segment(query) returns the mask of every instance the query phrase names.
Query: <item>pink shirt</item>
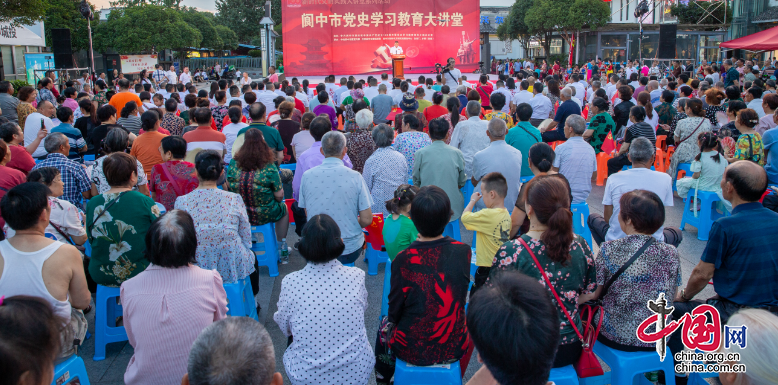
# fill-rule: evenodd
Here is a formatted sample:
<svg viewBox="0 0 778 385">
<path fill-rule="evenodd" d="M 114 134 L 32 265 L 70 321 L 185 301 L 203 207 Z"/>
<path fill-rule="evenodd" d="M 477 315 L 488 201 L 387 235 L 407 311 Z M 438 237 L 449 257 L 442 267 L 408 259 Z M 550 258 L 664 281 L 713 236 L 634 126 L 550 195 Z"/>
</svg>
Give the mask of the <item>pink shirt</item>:
<svg viewBox="0 0 778 385">
<path fill-rule="evenodd" d="M 193 343 L 202 330 L 214 322 L 226 317 L 226 295 L 220 275 L 216 270 L 208 270 L 192 265 L 175 269 L 161 267 L 151 264 L 144 271 L 121 284 L 121 300 L 123 308 L 124 325 L 130 342 L 135 350 L 124 375 L 125 384 L 179 384 L 187 369 L 188 354 Z"/>
<path fill-rule="evenodd" d="M 74 99 L 70 98 L 68 98 L 63 101 L 62 106 L 71 108 L 72 112 L 74 112 L 74 113 L 78 110 L 79 110 L 78 102 Z"/>
</svg>

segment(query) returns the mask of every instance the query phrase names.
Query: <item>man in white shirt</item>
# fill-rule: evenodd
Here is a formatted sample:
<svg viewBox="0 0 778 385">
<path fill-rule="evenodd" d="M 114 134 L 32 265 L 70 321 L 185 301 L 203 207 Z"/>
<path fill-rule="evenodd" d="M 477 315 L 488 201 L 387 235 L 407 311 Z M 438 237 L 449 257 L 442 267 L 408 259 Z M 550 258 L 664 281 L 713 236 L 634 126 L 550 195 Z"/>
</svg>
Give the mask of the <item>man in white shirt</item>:
<svg viewBox="0 0 778 385">
<path fill-rule="evenodd" d="M 190 74 L 189 73 L 189 69 L 188 67 L 184 67 L 182 73 L 179 78 L 180 82 L 181 83 L 185 85 L 192 82 L 192 79 Z"/>
<path fill-rule="evenodd" d="M 614 74 L 611 74 L 609 78 L 609 82 L 605 89 L 607 96 L 609 100 L 612 99 L 613 95 L 616 91 L 617 90 L 618 76 Z"/>
<path fill-rule="evenodd" d="M 549 98 L 542 93 L 544 88 L 542 82 L 536 82 L 533 87 L 534 96 L 529 103 L 532 108 L 532 114 L 529 122 L 534 126 L 537 127 L 543 120 L 554 117 L 552 114 L 553 106 Z"/>
<path fill-rule="evenodd" d="M 752 87 L 747 90 L 743 100 L 747 103 L 747 108 L 752 109 L 757 113 L 760 119 L 765 116 L 765 112 L 763 106 L 762 107 L 763 102 L 762 98 L 763 90 L 758 87 Z"/>
<path fill-rule="evenodd" d="M 571 92 L 571 100 L 577 104 L 581 110 L 583 108 L 583 104 L 581 100 L 577 97 L 578 93 L 577 89 L 571 85 L 568 85 L 566 88 L 570 90 Z"/>
<path fill-rule="evenodd" d="M 79 89 L 83 91 L 84 85 L 86 84 L 90 84 L 91 86 L 91 81 L 89 77 L 89 75 L 87 71 L 83 71 L 82 73 L 82 77 L 78 79 L 77 80 L 79 84 Z"/>
<path fill-rule="evenodd" d="M 574 73 L 570 78 L 571 82 L 569 86 L 573 87 L 575 90 L 574 97 L 581 101 L 585 100 L 585 90 L 584 86 L 579 83 L 580 78 L 579 74 Z"/>
<path fill-rule="evenodd" d="M 522 80 L 519 85 L 520 91 L 516 93 L 511 101 L 510 105 L 510 109 L 511 113 L 515 112 L 515 107 L 522 103 L 530 103 L 534 96 L 533 94 L 528 91 L 529 85 L 528 80 Z"/>
<path fill-rule="evenodd" d="M 352 90 L 353 90 L 355 83 L 354 81 L 349 80 L 346 85 L 346 90 L 337 95 L 337 99 L 338 103 L 342 103 L 348 96 L 350 96 Z"/>
<path fill-rule="evenodd" d="M 256 92 L 257 96 L 257 102 L 262 103 L 266 108 L 268 114 L 271 112 L 276 110 L 274 100 L 279 96 L 271 90 L 265 90 L 265 83 L 258 83 L 258 91 Z M 268 83 L 267 86 L 272 87 L 272 83 Z"/>
<path fill-rule="evenodd" d="M 454 87 L 459 84 L 465 84 L 459 82 L 463 81 L 462 82 L 466 79 L 462 75 L 460 70 L 455 68 L 455 61 L 453 57 L 449 57 L 447 61 L 447 65 L 444 69 L 442 74 L 446 79 L 446 84 L 449 84 L 450 87 Z M 467 87 L 472 87 L 471 85 Z"/>
<path fill-rule="evenodd" d="M 371 77 L 368 82 L 369 86 L 368 87 L 364 89 L 364 97 L 368 99 L 368 102 L 371 102 L 373 98 L 379 94 L 378 88 L 377 85 L 377 81 L 375 78 Z"/>
<path fill-rule="evenodd" d="M 399 42 L 395 40 L 394 45 L 395 46 L 390 47 L 390 53 L 393 55 L 399 55 L 403 54 L 404 51 L 403 51 L 402 47 L 399 46 Z"/>
<path fill-rule="evenodd" d="M 468 119 L 464 121 L 460 121 L 455 127 L 451 137 L 451 146 L 460 150 L 464 158 L 465 170 L 465 174 L 468 178 L 472 176 L 472 162 L 475 154 L 489 146 L 490 140 L 487 134 L 488 122 L 480 119 L 481 109 L 481 105 L 476 101 L 470 100 L 466 107 L 466 115 Z"/>
<path fill-rule="evenodd" d="M 235 106 L 229 108 L 228 115 L 231 123 L 223 126 L 222 132 L 226 137 L 226 150 L 224 156 L 225 163 L 229 163 L 232 158 L 232 148 L 237 138 L 238 132 L 242 129 L 248 126 L 248 124 L 241 122 L 242 114 L 242 108 Z"/>
<path fill-rule="evenodd" d="M 336 90 L 341 87 L 335 83 L 335 75 L 329 75 L 326 82 L 325 83 L 325 88 L 328 93 L 329 93 L 330 97 L 330 101 L 334 101 L 336 96 Z"/>
<path fill-rule="evenodd" d="M 650 81 L 649 81 L 646 87 L 646 91 L 650 92 L 651 100 L 652 104 L 658 105 L 661 96 L 662 90 L 659 89 L 659 84 L 656 80 L 652 80 Z"/>
<path fill-rule="evenodd" d="M 393 98 L 394 104 L 395 105 L 399 105 L 402 100 L 403 93 L 402 93 L 401 89 L 401 85 L 402 81 L 398 78 L 394 78 L 392 81 L 393 89 L 392 89 L 387 93 Z"/>
<path fill-rule="evenodd" d="M 503 80 L 496 81 L 496 89 L 491 94 L 499 93 L 505 95 L 505 101 L 511 101 L 512 97 L 511 93 L 505 86 Z M 510 102 L 508 102 L 502 107 L 501 111 L 505 113 L 510 114 L 511 109 Z"/>
<path fill-rule="evenodd" d="M 668 174 L 650 170 L 654 163 L 655 147 L 648 139 L 641 137 L 633 140 L 629 148 L 628 156 L 632 163 L 632 169 L 612 174 L 607 180 L 603 199 L 604 215 L 596 214 L 591 214 L 588 219 L 588 223 L 591 230 L 593 240 L 599 244 L 603 242 L 622 238 L 627 236 L 619 224 L 620 202 L 621 196 L 628 192 L 636 190 L 645 190 L 655 193 L 663 203 L 665 207 L 673 206 L 672 178 Z M 665 227 L 652 234 L 656 239 L 677 247 L 683 239 L 680 229 Z"/>
<path fill-rule="evenodd" d="M 471 89 L 473 88 L 473 84 L 468 82 L 467 79 L 468 78 L 464 75 L 462 75 L 461 78 L 461 83 L 459 84 L 463 85 L 469 89 Z"/>
<path fill-rule="evenodd" d="M 386 73 L 382 73 L 381 76 L 381 82 L 378 84 L 382 84 L 386 85 L 387 89 L 387 90 L 391 90 L 393 86 L 392 82 L 388 80 L 388 74 Z"/>
<path fill-rule="evenodd" d="M 166 76 L 168 80 L 168 84 L 175 84 L 177 83 L 177 79 L 178 77 L 173 66 L 171 66 L 166 74 Z"/>
<path fill-rule="evenodd" d="M 600 81 L 596 80 L 594 81 L 593 81 L 589 90 L 587 90 L 587 95 L 588 103 L 591 103 L 596 92 L 598 90 L 602 87 Z"/>
<path fill-rule="evenodd" d="M 336 106 L 340 104 L 341 103 L 343 99 L 339 97 L 345 92 L 349 90 L 347 85 L 348 81 L 346 77 L 342 77 L 340 80 L 340 87 L 337 89 L 335 91 L 333 102 Z"/>
<path fill-rule="evenodd" d="M 43 128 L 50 133 L 55 126 L 51 119 L 55 112 L 54 106 L 49 101 L 43 101 L 37 105 L 37 111 L 27 116 L 24 125 L 24 141 L 25 147 L 34 142 L 41 128 L 41 124 L 43 121 Z M 47 152 L 44 147 L 44 140 L 41 140 L 39 146 L 31 155 L 35 158 L 44 158 L 47 156 Z"/>
</svg>

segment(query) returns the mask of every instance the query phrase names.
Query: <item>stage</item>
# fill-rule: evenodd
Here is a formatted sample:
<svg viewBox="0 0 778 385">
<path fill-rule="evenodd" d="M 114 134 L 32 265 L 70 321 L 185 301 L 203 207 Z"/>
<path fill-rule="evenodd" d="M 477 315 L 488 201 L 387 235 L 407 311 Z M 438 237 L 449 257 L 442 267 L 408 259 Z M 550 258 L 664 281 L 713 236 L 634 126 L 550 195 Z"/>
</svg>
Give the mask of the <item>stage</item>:
<svg viewBox="0 0 778 385">
<path fill-rule="evenodd" d="M 430 77 L 434 79 L 436 74 L 428 72 L 424 73 L 411 73 L 405 72 L 405 80 L 410 80 L 414 83 L 416 83 L 420 75 L 426 78 Z M 324 83 L 325 76 L 296 76 L 300 83 L 304 80 L 308 80 L 312 86 L 312 87 L 319 83 Z M 478 82 L 480 74 L 474 73 L 462 73 L 462 75 L 467 77 L 467 81 L 474 84 Z M 381 81 L 381 73 L 374 73 L 376 74 L 368 75 L 352 75 L 358 80 L 363 79 L 367 81 L 368 76 L 372 76 L 377 78 L 379 84 Z M 335 74 L 335 83 L 340 84 L 340 79 L 344 77 L 348 79 L 349 75 L 339 75 Z M 498 75 L 494 74 L 489 75 L 490 80 L 494 81 L 498 80 Z M 389 76 L 389 81 L 393 80 L 391 72 L 386 72 Z M 286 78 L 286 79 L 291 81 L 292 77 Z"/>
</svg>

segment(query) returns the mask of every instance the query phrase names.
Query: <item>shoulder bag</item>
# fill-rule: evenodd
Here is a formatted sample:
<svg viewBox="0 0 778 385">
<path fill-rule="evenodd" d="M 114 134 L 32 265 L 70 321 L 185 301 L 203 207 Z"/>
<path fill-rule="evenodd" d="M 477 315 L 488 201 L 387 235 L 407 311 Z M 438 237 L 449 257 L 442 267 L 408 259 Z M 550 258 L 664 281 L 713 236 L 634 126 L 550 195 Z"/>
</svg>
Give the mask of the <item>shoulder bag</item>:
<svg viewBox="0 0 778 385">
<path fill-rule="evenodd" d="M 171 186 L 175 192 L 177 196 L 181 196 L 186 194 L 182 194 L 180 189 L 174 178 L 167 167 L 167 163 L 164 163 L 160 166 L 167 177 Z"/>
<path fill-rule="evenodd" d="M 703 118 L 702 119 L 701 121 L 695 129 L 690 135 L 685 138 L 682 139 L 676 147 L 677 148 L 684 142 L 688 139 L 692 137 L 698 130 L 704 122 L 707 119 Z"/>
<path fill-rule="evenodd" d="M 604 374 L 602 367 L 593 351 L 593 346 L 597 339 L 604 315 L 602 311 L 602 307 L 598 305 L 580 305 L 580 315 L 582 326 L 584 330 L 584 335 L 579 331 L 572 318 L 568 312 L 535 255 L 530 249 L 525 241 L 520 236 L 519 240 L 524 248 L 528 251 L 560 307 L 578 336 L 582 343 L 583 350 L 579 359 L 573 365 L 579 378 L 599 376 Z M 599 312 L 599 319 L 595 326 L 592 322 L 592 317 Z"/>
<path fill-rule="evenodd" d="M 632 265 L 637 258 L 645 252 L 645 250 L 655 242 L 655 237 L 654 239 L 653 234 L 637 251 L 624 265 L 622 265 L 604 285 L 598 300 L 601 305 L 601 299 L 605 297 L 611 286 L 628 267 Z"/>
</svg>

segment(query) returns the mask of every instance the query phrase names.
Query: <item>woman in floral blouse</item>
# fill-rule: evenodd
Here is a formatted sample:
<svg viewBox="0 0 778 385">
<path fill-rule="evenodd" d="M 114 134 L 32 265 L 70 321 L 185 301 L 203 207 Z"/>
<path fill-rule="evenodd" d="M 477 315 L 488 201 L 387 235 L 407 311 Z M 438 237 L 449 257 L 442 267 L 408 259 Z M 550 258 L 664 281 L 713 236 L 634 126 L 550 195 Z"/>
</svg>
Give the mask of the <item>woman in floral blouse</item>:
<svg viewBox="0 0 778 385">
<path fill-rule="evenodd" d="M 596 154 L 603 151 L 601 148 L 609 133 L 613 132 L 615 128 L 615 122 L 608 112 L 609 106 L 607 99 L 599 98 L 594 98 L 590 106 L 590 114 L 592 114 L 589 125 L 583 135 L 584 140 L 588 141 L 595 151 Z"/>
<path fill-rule="evenodd" d="M 759 115 L 752 109 L 743 109 L 738 112 L 735 121 L 735 125 L 740 133 L 736 145 L 734 156 L 727 158 L 730 163 L 740 160 L 750 160 L 763 166 L 765 162 L 764 155 L 764 148 L 761 135 L 753 128 L 759 123 Z"/>
<path fill-rule="evenodd" d="M 18 123 L 23 132 L 27 116 L 35 112 L 36 112 L 36 108 L 31 103 L 36 99 L 37 95 L 37 90 L 33 87 L 29 86 L 25 86 L 20 89 L 18 93 L 18 97 L 20 102 L 17 107 Z"/>
<path fill-rule="evenodd" d="M 187 145 L 186 141 L 181 136 L 169 136 L 162 139 L 160 145 L 160 151 L 164 163 L 154 165 L 151 172 L 151 176 L 149 180 L 149 190 L 154 200 L 164 205 L 167 211 L 173 210 L 177 197 L 188 194 L 199 186 L 199 182 L 195 172 L 195 165 L 189 162 L 184 161 Z"/>
<path fill-rule="evenodd" d="M 570 210 L 570 189 L 560 178 L 552 176 L 536 176 L 527 186 L 526 211 L 531 223 L 529 231 L 518 239 L 507 242 L 501 246 L 494 258 L 490 274 L 490 279 L 504 271 L 519 271 L 537 280 L 545 287 L 545 282 L 529 251 L 534 254 L 548 276 L 567 310 L 580 330 L 582 330 L 578 313 L 578 300 L 579 296 L 593 293 L 597 286 L 594 258 L 588 245 L 582 237 L 573 233 L 572 216 Z M 561 341 L 553 367 L 557 368 L 573 364 L 579 359 L 582 351 L 582 344 L 558 303 L 549 292 L 558 311 L 560 323 Z M 521 239 L 529 246 L 528 251 L 522 243 Z"/>
<path fill-rule="evenodd" d="M 92 249 L 89 272 L 93 280 L 100 285 L 118 287 L 121 283 L 143 271 L 150 264 L 144 255 L 146 231 L 160 215 L 160 211 L 153 200 L 147 196 L 131 189 L 138 181 L 137 164 L 135 158 L 123 152 L 116 152 L 107 156 L 103 162 L 103 168 L 107 182 L 111 188 L 103 193 L 89 200 L 86 215 L 87 234 Z"/>
<path fill-rule="evenodd" d="M 220 154 L 213 150 L 199 152 L 195 160 L 197 175 L 199 182 L 197 189 L 176 199 L 175 208 L 186 211 L 192 216 L 197 233 L 198 242 L 196 253 L 197 265 L 203 269 L 218 270 L 224 283 L 232 283 L 242 280 L 257 270 L 256 258 L 251 250 L 251 229 L 243 202 L 239 195 L 218 189 L 217 182 L 223 171 Z M 255 294 L 259 291 L 256 279 L 251 283 Z"/>
<path fill-rule="evenodd" d="M 681 283 L 680 259 L 678 250 L 669 244 L 654 241 L 653 234 L 663 225 L 665 218 L 665 210 L 662 201 L 655 193 L 644 190 L 635 190 L 622 195 L 620 201 L 619 222 L 627 237 L 605 242 L 601 245 L 597 259 L 597 291 L 588 298 L 582 296 L 581 301 L 600 297 L 603 301 L 604 317 L 598 341 L 609 347 L 624 351 L 655 351 L 655 345 L 638 340 L 635 331 L 643 320 L 654 314 L 646 306 L 647 301 L 654 300 L 663 292 L 668 302 L 675 298 L 677 288 Z M 647 242 L 652 242 L 641 254 L 611 285 L 606 295 L 601 297 L 602 287 Z"/>
<path fill-rule="evenodd" d="M 418 150 L 431 144 L 431 139 L 427 133 L 422 132 L 423 127 L 418 119 L 414 116 L 409 114 L 403 117 L 403 132 L 396 137 L 393 148 L 405 156 L 408 166 L 408 178 L 411 179 L 415 154 Z"/>
<path fill-rule="evenodd" d="M 95 82 L 94 90 L 95 92 L 93 100 L 98 103 L 98 108 L 103 105 L 109 103 L 107 98 L 106 93 L 107 86 L 105 82 L 101 80 Z"/>
<path fill-rule="evenodd" d="M 371 130 L 373 126 L 373 114 L 368 108 L 363 108 L 358 111 L 355 118 L 355 125 L 349 125 L 346 130 L 347 134 L 347 147 L 348 155 L 352 162 L 353 166 L 353 170 L 362 173 L 366 161 L 375 150 L 375 145 L 371 136 Z M 353 104 L 355 107 L 363 103 L 359 100 Z"/>
</svg>

